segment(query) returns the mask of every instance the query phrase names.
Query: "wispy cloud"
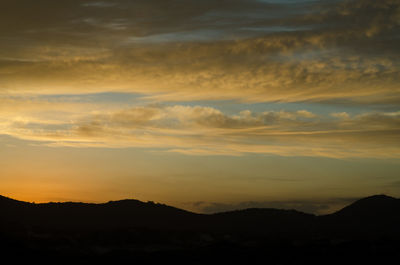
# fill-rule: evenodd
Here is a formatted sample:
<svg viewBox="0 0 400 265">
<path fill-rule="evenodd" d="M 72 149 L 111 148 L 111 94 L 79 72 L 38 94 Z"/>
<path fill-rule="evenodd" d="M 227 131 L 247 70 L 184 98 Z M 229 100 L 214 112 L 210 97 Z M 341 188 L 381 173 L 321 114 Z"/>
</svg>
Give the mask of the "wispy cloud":
<svg viewBox="0 0 400 265">
<path fill-rule="evenodd" d="M 399 157 L 399 115 L 396 108 L 400 101 L 400 23 L 400 4 L 394 0 L 375 1 L 369 0 L 337 1 L 275 1 L 237 0 L 228 2 L 202 1 L 124 1 L 55 1 L 46 0 L 39 5 L 27 0 L 3 2 L 4 7 L 0 12 L 0 127 L 1 133 L 24 139 L 42 141 L 53 146 L 159 147 L 165 151 L 197 155 L 211 154 L 236 155 L 255 153 L 297 156 L 360 157 Z M 184 105 L 181 101 L 211 100 L 232 99 L 238 102 L 306 102 L 310 104 L 338 104 L 342 102 L 367 106 L 373 103 L 381 107 L 354 114 L 339 109 L 326 116 L 300 108 L 295 111 L 256 111 L 248 109 L 228 114 L 222 109 L 203 106 Z M 143 94 L 141 107 L 128 103 L 119 108 L 117 99 L 112 103 L 80 102 L 60 99 L 56 102 L 43 99 L 43 95 L 69 94 L 74 95 L 105 91 Z M 381 111 L 387 105 L 392 106 L 390 110 Z M 176 102 L 171 105 L 161 105 L 166 102 Z"/>
<path fill-rule="evenodd" d="M 333 117 L 315 114 L 306 110 L 290 111 L 272 111 L 256 112 L 244 110 L 236 114 L 227 114 L 216 108 L 201 106 L 169 105 L 146 105 L 120 110 L 97 111 L 92 114 L 83 114 L 79 111 L 71 112 L 64 111 L 56 120 L 45 114 L 46 106 L 36 113 L 15 110 L 15 116 L 9 113 L 0 116 L 0 133 L 23 139 L 39 141 L 52 146 L 130 147 L 144 147 L 193 155 L 240 155 L 248 153 L 271 154 L 290 156 L 361 157 L 400 157 L 399 139 L 400 123 L 400 112 L 376 112 L 353 115 L 332 113 Z"/>
<path fill-rule="evenodd" d="M 399 103 L 400 41 L 399 4 L 396 0 L 312 1 L 290 2 L 237 0 L 228 2 L 202 1 L 95 1 L 44 1 L 48 4 L 38 5 L 30 1 L 5 1 L 0 18 L 2 37 L 0 44 L 0 60 L 1 88 L 11 93 L 81 93 L 105 91 L 118 91 L 147 93 L 153 99 L 164 101 L 173 101 L 207 99 L 235 99 L 255 102 L 278 101 L 284 102 L 315 101 L 323 102 L 338 99 L 362 103 Z"/>
</svg>

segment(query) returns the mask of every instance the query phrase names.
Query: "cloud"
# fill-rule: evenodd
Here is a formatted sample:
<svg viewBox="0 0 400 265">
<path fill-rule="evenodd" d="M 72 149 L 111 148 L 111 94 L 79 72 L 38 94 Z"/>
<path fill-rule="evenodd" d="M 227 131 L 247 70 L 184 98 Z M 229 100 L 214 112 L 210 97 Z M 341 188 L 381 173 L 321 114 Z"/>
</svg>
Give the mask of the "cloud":
<svg viewBox="0 0 400 265">
<path fill-rule="evenodd" d="M 117 110 L 111 108 L 107 111 L 98 110 L 89 115 L 78 112 L 64 112 L 55 119 L 48 115 L 45 106 L 39 112 L 22 112 L 16 108 L 14 116 L 9 112 L 0 116 L 0 133 L 28 140 L 38 141 L 51 146 L 80 146 L 122 148 L 127 147 L 141 147 L 190 155 L 218 155 L 269 154 L 285 156 L 321 156 L 338 158 L 353 157 L 398 158 L 400 154 L 399 138 L 400 126 L 400 112 L 369 112 L 337 119 L 337 114 L 331 114 L 336 117 L 320 115 L 304 110 L 292 111 L 271 111 L 257 112 L 246 110 L 233 114 L 227 114 L 218 109 L 204 106 L 170 105 L 161 105 L 157 104 Z"/>
<path fill-rule="evenodd" d="M 137 92 L 148 94 L 149 98 L 160 101 L 173 101 L 207 99 L 233 99 L 255 102 L 289 102 L 346 100 L 364 104 L 375 103 L 400 102 L 399 93 L 400 48 L 399 2 L 394 0 L 375 1 L 371 0 L 339 1 L 304 1 L 290 4 L 250 0 L 238 0 L 226 2 L 169 0 L 125 1 L 42 1 L 40 5 L 31 1 L 4 1 L 0 17 L 2 37 L 0 44 L 0 89 L 12 93 L 83 93 L 104 91 Z"/>
<path fill-rule="evenodd" d="M 400 100 L 400 3 L 394 0 L 309 1 L 274 2 L 251 0 L 217 1 L 148 0 L 144 1 L 44 0 L 39 3 L 26 0 L 6 0 L 0 12 L 0 132 L 22 139 L 39 141 L 52 146 L 141 147 L 193 155 L 241 155 L 249 153 L 295 156 L 359 157 L 399 157 L 399 115 L 397 111 Z M 305 108 L 289 111 L 255 111 L 245 108 L 232 114 L 220 109 L 203 106 L 204 100 L 221 100 L 232 99 L 236 102 L 293 102 L 336 106 L 342 104 L 363 106 L 358 115 L 339 108 L 330 114 L 311 112 Z M 141 106 L 128 103 L 120 107 L 118 99 L 111 102 L 82 102 L 69 100 L 67 95 L 79 97 L 89 93 L 106 92 L 142 93 Z M 181 102 L 203 100 L 198 106 L 186 105 Z"/>
<path fill-rule="evenodd" d="M 344 112 L 339 112 L 341 113 L 331 113 L 331 116 L 337 118 L 344 119 L 348 119 L 350 117 L 348 113 Z"/>
</svg>

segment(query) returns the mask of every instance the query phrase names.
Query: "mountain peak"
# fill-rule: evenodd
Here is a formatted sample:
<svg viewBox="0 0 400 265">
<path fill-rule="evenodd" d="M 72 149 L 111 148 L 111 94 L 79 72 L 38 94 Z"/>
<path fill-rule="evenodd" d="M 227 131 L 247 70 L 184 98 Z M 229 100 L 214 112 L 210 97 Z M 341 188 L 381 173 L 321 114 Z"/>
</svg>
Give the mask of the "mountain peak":
<svg viewBox="0 0 400 265">
<path fill-rule="evenodd" d="M 1 205 L 2 209 L 7 208 L 12 208 L 16 206 L 29 205 L 29 203 L 20 201 L 4 196 L 0 195 L 0 207 Z"/>
<path fill-rule="evenodd" d="M 15 203 L 22 202 L 5 196 L 0 195 L 0 202 L 10 202 L 8 203 L 12 202 Z"/>
<path fill-rule="evenodd" d="M 335 213 L 335 215 L 348 216 L 373 216 L 390 214 L 400 209 L 400 200 L 383 194 L 375 195 L 363 198 L 356 201 L 350 205 Z"/>
<path fill-rule="evenodd" d="M 379 195 L 374 195 L 360 199 L 359 201 L 364 200 L 397 200 L 394 197 L 388 196 L 384 194 L 377 194 Z"/>
<path fill-rule="evenodd" d="M 358 200 L 352 204 L 347 207 L 366 207 L 364 206 L 372 207 L 376 207 L 383 206 L 389 204 L 394 203 L 398 201 L 397 199 L 383 194 L 379 194 L 381 195 L 375 195 L 363 198 Z"/>
</svg>

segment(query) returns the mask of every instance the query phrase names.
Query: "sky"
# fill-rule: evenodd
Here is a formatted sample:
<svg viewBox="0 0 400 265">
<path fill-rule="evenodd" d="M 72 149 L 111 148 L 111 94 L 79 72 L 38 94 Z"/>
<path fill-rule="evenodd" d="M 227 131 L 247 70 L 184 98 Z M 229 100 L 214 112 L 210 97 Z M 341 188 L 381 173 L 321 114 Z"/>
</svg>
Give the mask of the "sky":
<svg viewBox="0 0 400 265">
<path fill-rule="evenodd" d="M 380 193 L 400 198 L 400 1 L 394 0 L 106 0 L 1 0 L 0 21 L 0 194 L 22 200 L 39 202 L 58 201 L 102 202 L 128 198 L 165 203 L 192 211 L 207 213 L 254 207 L 292 208 L 319 214 L 331 212 L 361 197 Z"/>
</svg>

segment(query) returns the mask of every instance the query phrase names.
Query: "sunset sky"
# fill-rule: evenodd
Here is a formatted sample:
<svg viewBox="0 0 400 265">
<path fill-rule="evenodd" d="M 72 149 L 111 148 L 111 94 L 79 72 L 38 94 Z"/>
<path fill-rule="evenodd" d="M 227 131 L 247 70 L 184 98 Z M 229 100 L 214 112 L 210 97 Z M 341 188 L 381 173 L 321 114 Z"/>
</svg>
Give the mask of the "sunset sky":
<svg viewBox="0 0 400 265">
<path fill-rule="evenodd" d="M 294 208 L 313 213 L 327 213 L 363 196 L 383 193 L 400 198 L 400 0 L 114 0 L 104 1 L 82 0 L 1 0 L 0 17 L 0 194 L 21 200 L 40 202 L 57 201 L 103 202 L 128 198 L 155 201 L 198 212 L 212 212 L 251 207 Z"/>
</svg>

